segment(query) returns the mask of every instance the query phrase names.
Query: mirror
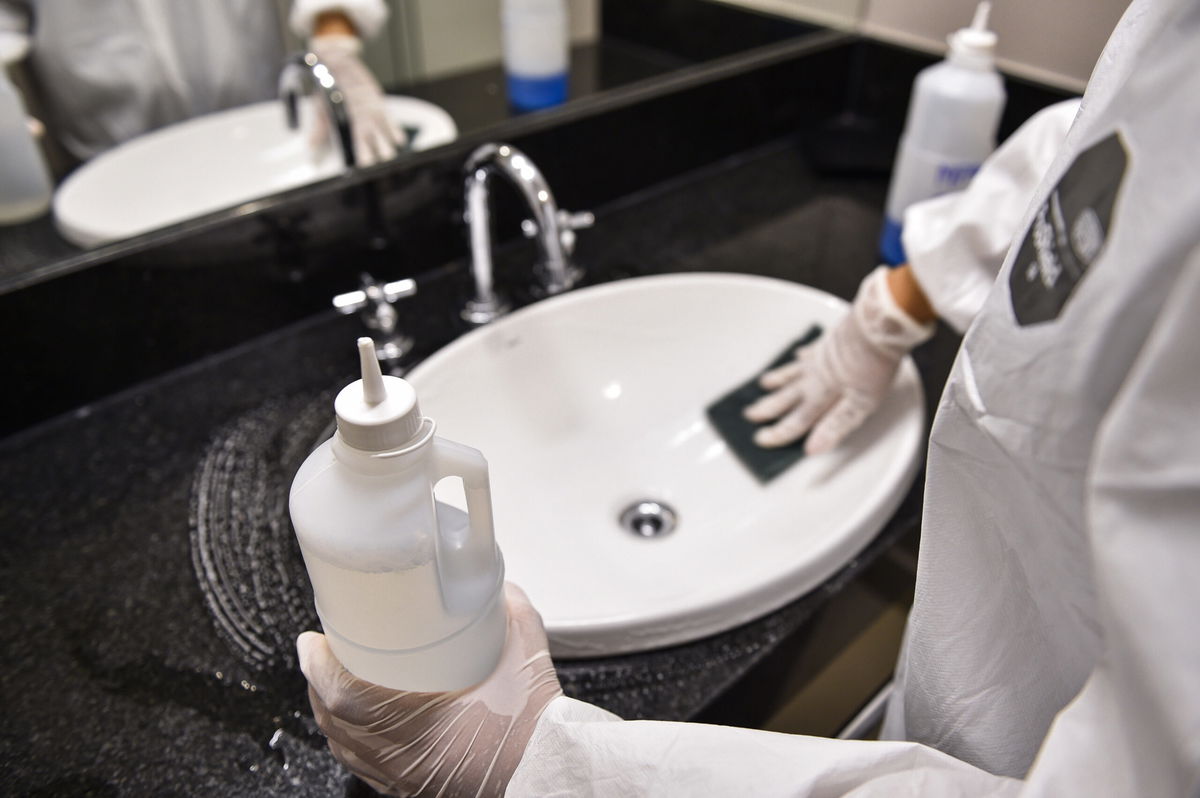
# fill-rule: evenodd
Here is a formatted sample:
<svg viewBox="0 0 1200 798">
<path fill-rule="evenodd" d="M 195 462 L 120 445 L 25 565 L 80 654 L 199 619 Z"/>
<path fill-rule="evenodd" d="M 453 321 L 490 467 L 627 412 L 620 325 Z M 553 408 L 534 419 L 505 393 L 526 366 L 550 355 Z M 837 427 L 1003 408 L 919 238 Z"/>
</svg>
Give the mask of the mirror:
<svg viewBox="0 0 1200 798">
<path fill-rule="evenodd" d="M 121 161 L 131 144 L 119 145 L 76 169 L 62 150 L 51 148 L 52 163 L 67 181 L 59 195 L 87 169 L 112 160 L 107 179 L 80 201 L 103 210 L 113 226 L 103 230 L 71 230 L 49 214 L 29 222 L 0 228 L 0 293 L 117 257 L 171 224 L 198 216 L 211 220 L 250 211 L 247 200 L 267 198 L 301 184 L 335 177 L 343 169 L 334 156 L 317 169 L 296 135 L 258 146 L 275 147 L 276 166 L 291 182 L 275 174 L 257 175 L 237 162 L 232 144 L 224 148 L 214 166 L 171 179 L 172 165 L 200 163 L 201 141 L 220 135 L 238 137 L 239 146 L 254 138 L 248 106 L 242 106 L 220 131 L 210 127 L 228 110 L 165 127 L 132 142 L 160 141 L 154 155 L 167 160 L 145 162 L 143 149 Z M 859 0 L 605 0 L 568 0 L 571 44 L 568 96 L 562 106 L 530 113 L 564 113 L 586 98 L 676 73 L 724 57 L 808 35 L 824 28 L 851 29 L 857 21 Z M 389 94 L 402 98 L 415 129 L 415 149 L 438 147 L 459 136 L 502 135 L 507 122 L 525 114 L 509 104 L 501 58 L 500 0 L 386 0 L 391 14 L 382 30 L 364 49 L 363 58 Z M 173 212 L 167 219 L 131 225 L 133 198 L 145 196 L 153 185 L 168 187 L 163 200 L 147 203 L 161 209 L 170 201 L 208 200 Z M 262 121 L 284 136 L 282 103 L 262 101 Z M 239 195 L 212 195 L 225 179 L 249 181 Z M 192 4 L 159 2 L 166 13 Z M 38 77 L 26 75 L 23 87 L 32 93 Z M 156 5 L 154 0 L 123 5 L 144 9 Z M 138 188 L 135 169 L 141 169 L 146 188 Z M 194 138 L 170 139 L 177 133 L 192 133 Z M 275 0 L 285 10 L 288 0 Z"/>
</svg>

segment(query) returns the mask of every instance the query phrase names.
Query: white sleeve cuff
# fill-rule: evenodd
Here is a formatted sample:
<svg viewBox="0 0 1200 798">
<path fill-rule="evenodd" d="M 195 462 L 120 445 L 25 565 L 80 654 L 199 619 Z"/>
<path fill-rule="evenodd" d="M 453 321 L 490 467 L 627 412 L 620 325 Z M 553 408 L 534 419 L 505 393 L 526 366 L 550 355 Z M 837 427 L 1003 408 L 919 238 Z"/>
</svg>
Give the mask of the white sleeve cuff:
<svg viewBox="0 0 1200 798">
<path fill-rule="evenodd" d="M 1060 102 L 1038 112 L 991 155 L 965 190 L 914 204 L 905 213 L 902 239 L 909 266 L 938 315 L 962 333 L 982 306 L 1009 249 L 1021 229 L 1036 190 L 1059 152 L 1079 106 L 1078 99 Z"/>
<path fill-rule="evenodd" d="M 912 318 L 907 311 L 898 304 L 888 284 L 889 266 L 879 266 L 862 281 L 851 310 L 855 314 L 862 330 L 871 344 L 886 353 L 901 357 L 920 344 L 932 337 L 936 328 L 935 323 L 922 323 Z"/>
<path fill-rule="evenodd" d="M 337 11 L 344 13 L 352 21 L 360 38 L 369 39 L 375 36 L 387 20 L 388 10 L 383 0 L 294 0 L 289 21 L 292 31 L 302 39 L 307 39 L 312 33 L 317 17 L 323 13 Z"/>
<path fill-rule="evenodd" d="M 1021 783 L 999 778 L 915 743 L 833 740 L 703 724 L 653 721 L 623 721 L 600 708 L 560 696 L 547 707 L 506 790 L 507 798 L 589 796 L 596 798 L 627 798 L 643 796 L 690 798 L 699 795 L 726 795 L 780 798 L 801 795 L 811 796 L 854 795 L 858 798 L 891 798 L 897 795 L 948 796 L 1014 796 Z"/>
<path fill-rule="evenodd" d="M 539 718 L 522 758 L 507 787 L 506 797 L 547 795 L 547 786 L 552 783 L 569 789 L 571 782 L 578 774 L 571 775 L 571 767 L 562 768 L 565 763 L 586 760 L 586 747 L 579 747 L 581 735 L 572 731 L 581 729 L 592 723 L 604 723 L 623 720 L 618 716 L 594 705 L 564 696 L 558 696 L 548 705 Z"/>
</svg>

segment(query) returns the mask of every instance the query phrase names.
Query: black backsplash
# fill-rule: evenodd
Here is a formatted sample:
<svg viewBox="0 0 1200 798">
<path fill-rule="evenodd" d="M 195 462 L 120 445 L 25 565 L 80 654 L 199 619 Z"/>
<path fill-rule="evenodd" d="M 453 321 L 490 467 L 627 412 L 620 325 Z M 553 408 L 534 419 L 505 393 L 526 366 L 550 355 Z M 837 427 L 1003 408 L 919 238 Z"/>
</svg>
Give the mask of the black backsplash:
<svg viewBox="0 0 1200 798">
<path fill-rule="evenodd" d="M 605 36 L 659 53 L 668 53 L 684 61 L 699 62 L 741 53 L 754 48 L 785 42 L 818 30 L 815 26 L 798 21 L 719 3 L 697 3 L 693 0 L 656 0 L 650 3 L 640 0 L 620 0 L 613 2 L 606 0 L 601 6 L 601 26 Z"/>
<path fill-rule="evenodd" d="M 388 280 L 463 263 L 467 248 L 462 222 L 461 165 L 472 148 L 485 139 L 466 136 L 450 147 L 416 156 L 409 165 L 389 171 L 373 170 L 330 186 L 297 190 L 255 214 L 164 236 L 163 244 L 0 297 L 0 354 L 13 376 L 0 401 L 0 435 L 9 433 L 327 309 L 332 295 L 355 288 L 361 271 Z M 816 171 L 887 174 L 916 72 L 933 61 L 927 55 L 826 33 L 766 57 L 752 53 L 719 67 L 701 67 L 672 90 L 633 91 L 616 102 L 600 97 L 548 120 L 533 119 L 508 139 L 538 163 L 563 208 L 596 210 L 638 191 L 781 137 L 796 136 Z M 1023 82 L 1009 81 L 1002 135 L 1059 94 Z M 496 191 L 498 241 L 516 239 L 519 216 L 514 194 Z"/>
</svg>

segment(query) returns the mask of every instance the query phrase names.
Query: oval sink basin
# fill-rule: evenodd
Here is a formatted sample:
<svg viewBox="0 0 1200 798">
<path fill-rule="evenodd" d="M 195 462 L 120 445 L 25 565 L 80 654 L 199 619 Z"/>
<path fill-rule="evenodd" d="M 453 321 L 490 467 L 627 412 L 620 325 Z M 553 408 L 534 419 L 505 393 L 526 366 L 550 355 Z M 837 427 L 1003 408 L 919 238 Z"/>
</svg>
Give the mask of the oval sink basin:
<svg viewBox="0 0 1200 798">
<path fill-rule="evenodd" d="M 333 176 L 344 170 L 340 154 L 330 147 L 315 155 L 307 143 L 307 132 L 287 129 L 282 102 L 274 101 L 248 105 L 200 117 L 139 136 L 94 158 L 70 175 L 57 190 L 53 201 L 54 220 L 61 235 L 78 246 L 91 247 L 137 235 Z M 412 142 L 413 150 L 427 149 L 454 140 L 458 132 L 452 118 L 438 106 L 410 97 L 388 96 L 386 106 L 398 124 L 420 128 Z"/>
<path fill-rule="evenodd" d="M 761 484 L 737 461 L 706 419 L 705 408 L 760 370 L 814 323 L 829 328 L 848 308 L 844 301 L 805 286 L 767 278 L 720 274 L 683 274 L 640 278 L 588 288 L 536 304 L 461 338 L 426 360 L 409 374 L 424 413 L 437 421 L 439 435 L 482 449 L 490 464 L 497 537 L 505 556 L 508 578 L 524 587 L 544 618 L 554 655 L 561 657 L 590 657 L 642 650 L 698 639 L 764 615 L 809 591 L 840 569 L 880 531 L 905 494 L 918 468 L 925 431 L 922 392 L 915 367 L 906 359 L 881 410 L 833 453 L 801 460 L 768 484 Z M 646 537 L 630 531 L 621 516 L 649 499 L 674 511 L 674 530 Z M 439 498 L 464 509 L 461 484 L 446 479 L 438 487 Z M 662 517 L 653 508 L 642 508 L 643 531 L 652 533 Z"/>
</svg>

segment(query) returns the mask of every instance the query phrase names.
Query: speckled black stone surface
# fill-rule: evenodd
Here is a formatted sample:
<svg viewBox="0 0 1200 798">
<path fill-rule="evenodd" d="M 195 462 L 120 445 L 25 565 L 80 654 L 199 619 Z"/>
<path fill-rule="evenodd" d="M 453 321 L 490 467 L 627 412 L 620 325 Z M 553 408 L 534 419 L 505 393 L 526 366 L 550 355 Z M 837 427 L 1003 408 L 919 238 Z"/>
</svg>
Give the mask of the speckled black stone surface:
<svg viewBox="0 0 1200 798">
<path fill-rule="evenodd" d="M 0 442 L 0 535 L 0 636 L 5 642 L 5 667 L 0 670 L 0 702 L 5 720 L 0 738 L 0 791 L 6 794 L 187 795 L 336 795 L 359 789 L 327 753 L 307 710 L 303 681 L 286 657 L 272 664 L 251 665 L 216 631 L 198 584 L 189 547 L 189 515 L 198 466 L 219 432 L 273 401 L 288 404 L 340 385 L 355 369 L 350 342 L 362 331 L 358 318 L 321 314 Z M 877 178 L 821 178 L 810 171 L 794 140 L 784 140 L 598 209 L 596 230 L 581 234 L 578 255 L 594 281 L 665 271 L 742 271 L 804 281 L 847 298 L 875 261 L 874 242 L 885 185 Z M 756 622 L 703 641 L 638 655 L 558 664 L 565 691 L 629 717 L 692 718 L 803 624 L 827 599 L 918 521 L 916 487 L 876 542 L 819 590 Z M 455 312 L 466 279 L 459 262 L 421 276 L 421 293 L 406 306 L 405 318 L 420 340 L 419 358 L 459 333 Z M 918 352 L 932 402 L 955 342 L 943 337 Z M 523 243 L 504 252 L 500 269 L 516 294 L 525 280 Z"/>
</svg>

